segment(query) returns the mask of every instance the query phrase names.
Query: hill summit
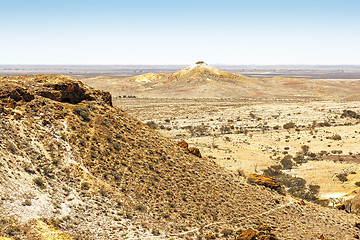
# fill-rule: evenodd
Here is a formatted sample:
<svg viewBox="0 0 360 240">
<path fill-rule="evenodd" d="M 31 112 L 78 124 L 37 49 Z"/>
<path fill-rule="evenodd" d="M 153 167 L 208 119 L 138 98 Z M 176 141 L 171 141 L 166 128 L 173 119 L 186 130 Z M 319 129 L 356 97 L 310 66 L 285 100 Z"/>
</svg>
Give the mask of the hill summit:
<svg viewBox="0 0 360 240">
<path fill-rule="evenodd" d="M 239 74 L 235 74 L 224 71 L 214 67 L 202 61 L 199 61 L 194 64 L 184 68 L 172 74 L 168 77 L 167 81 L 205 81 L 203 82 L 210 81 L 216 81 L 237 80 L 241 80 L 248 79 L 244 76 Z"/>
<path fill-rule="evenodd" d="M 202 61 L 195 62 L 196 63 L 186 67 L 176 72 L 171 74 L 157 73 L 148 73 L 141 75 L 133 77 L 134 81 L 147 83 L 154 82 L 152 83 L 161 82 L 167 83 L 172 82 L 184 82 L 188 83 L 194 81 L 198 83 L 203 82 L 205 83 L 211 81 L 217 81 L 219 82 L 229 80 L 244 80 L 248 78 L 239 74 L 235 74 L 224 71 L 210 65 Z"/>
</svg>

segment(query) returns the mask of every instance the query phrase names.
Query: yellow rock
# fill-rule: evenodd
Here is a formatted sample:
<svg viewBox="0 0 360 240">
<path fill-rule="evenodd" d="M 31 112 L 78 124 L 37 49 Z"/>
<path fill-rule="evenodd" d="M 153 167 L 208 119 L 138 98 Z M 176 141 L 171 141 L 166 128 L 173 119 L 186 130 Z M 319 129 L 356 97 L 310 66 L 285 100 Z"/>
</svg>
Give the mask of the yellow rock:
<svg viewBox="0 0 360 240">
<path fill-rule="evenodd" d="M 39 219 L 35 219 L 33 223 L 33 229 L 36 234 L 39 235 L 40 239 L 43 240 L 73 240 L 73 238 L 72 238 L 63 232 L 57 229 L 52 225 L 49 223 Z"/>
</svg>

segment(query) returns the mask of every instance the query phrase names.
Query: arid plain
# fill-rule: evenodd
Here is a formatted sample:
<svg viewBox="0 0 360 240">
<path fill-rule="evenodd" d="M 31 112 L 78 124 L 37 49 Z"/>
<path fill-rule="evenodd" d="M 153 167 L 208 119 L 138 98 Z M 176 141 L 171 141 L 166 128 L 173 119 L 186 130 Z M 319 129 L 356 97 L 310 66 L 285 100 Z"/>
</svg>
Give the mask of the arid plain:
<svg viewBox="0 0 360 240">
<path fill-rule="evenodd" d="M 135 72 L 144 74 L 122 78 L 110 76 L 84 77 L 83 82 L 97 88 L 110 91 L 114 97 L 114 103 L 141 120 L 175 141 L 185 140 L 192 146 L 198 147 L 204 156 L 235 172 L 241 171 L 245 174 L 260 173 L 272 166 L 281 165 L 281 159 L 291 156 L 293 167 L 282 170 L 292 176 L 304 179 L 308 185 L 320 185 L 319 199 L 330 199 L 329 204 L 338 204 L 358 192 L 356 182 L 360 181 L 360 147 L 359 143 L 360 131 L 358 118 L 344 115 L 344 111 L 349 110 L 360 113 L 360 89 L 359 66 L 332 66 L 262 67 L 223 67 L 227 72 L 201 62 L 176 71 L 172 70 L 149 69 Z M 293 159 L 301 155 L 306 159 L 298 163 Z M 304 156 L 303 146 L 309 148 Z M 339 178 L 346 175 L 346 180 Z M 294 125 L 287 128 L 286 124 Z"/>
<path fill-rule="evenodd" d="M 359 66 L 290 66 L 253 68 L 249 67 L 214 67 L 200 61 L 189 66 L 156 67 L 122 66 L 93 67 L 89 66 L 52 66 L 0 67 L 6 77 L 1 78 L 1 141 L 2 170 L 0 212 L 2 216 L 0 235 L 20 239 L 37 239 L 50 233 L 57 239 L 120 239 L 265 239 L 359 239 L 359 225 L 360 149 L 359 145 L 360 99 Z M 60 75 L 25 75 L 29 73 L 47 73 L 53 71 Z M 68 76 L 72 74 L 82 82 Z"/>
</svg>

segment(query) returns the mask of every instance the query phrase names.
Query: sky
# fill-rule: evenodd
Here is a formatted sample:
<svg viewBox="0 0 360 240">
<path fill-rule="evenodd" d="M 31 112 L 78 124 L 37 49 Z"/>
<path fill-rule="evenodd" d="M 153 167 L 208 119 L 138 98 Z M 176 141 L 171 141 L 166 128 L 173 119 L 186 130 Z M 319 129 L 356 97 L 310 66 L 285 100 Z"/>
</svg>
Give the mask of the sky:
<svg viewBox="0 0 360 240">
<path fill-rule="evenodd" d="M 335 65 L 360 64 L 360 0 L 173 0 L 0 0 L 0 64 L 83 64 L 124 65 L 191 64 L 200 60 L 213 64 L 235 65 L 314 64 Z"/>
</svg>

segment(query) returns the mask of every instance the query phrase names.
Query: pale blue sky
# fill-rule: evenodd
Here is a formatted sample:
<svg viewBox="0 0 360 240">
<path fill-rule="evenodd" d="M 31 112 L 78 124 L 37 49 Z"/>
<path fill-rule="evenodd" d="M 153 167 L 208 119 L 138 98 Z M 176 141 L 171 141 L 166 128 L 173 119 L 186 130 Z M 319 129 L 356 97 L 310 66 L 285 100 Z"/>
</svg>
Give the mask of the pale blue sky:
<svg viewBox="0 0 360 240">
<path fill-rule="evenodd" d="M 354 0 L 177 0 L 12 0 L 0 0 L 0 64 L 182 64 L 190 64 L 198 60 L 203 60 L 211 64 L 360 64 L 360 0 Z"/>
</svg>

